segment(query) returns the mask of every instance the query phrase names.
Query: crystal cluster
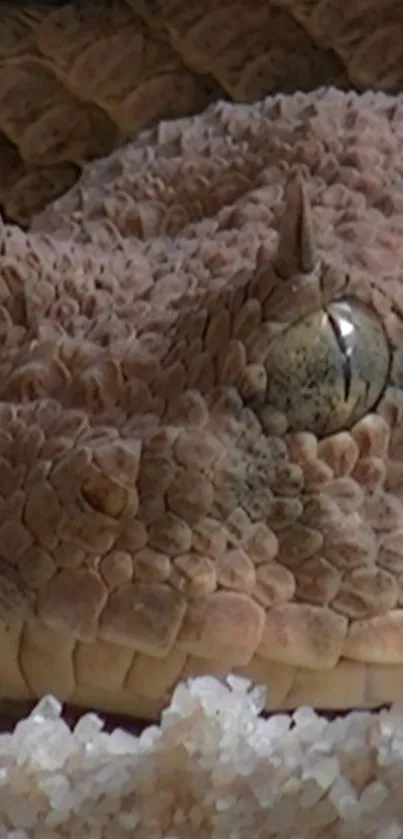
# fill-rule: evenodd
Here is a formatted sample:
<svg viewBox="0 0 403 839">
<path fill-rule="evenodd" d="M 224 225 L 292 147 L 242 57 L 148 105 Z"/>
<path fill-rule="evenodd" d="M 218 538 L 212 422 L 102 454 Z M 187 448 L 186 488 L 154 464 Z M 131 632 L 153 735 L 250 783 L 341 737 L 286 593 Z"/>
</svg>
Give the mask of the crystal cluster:
<svg viewBox="0 0 403 839">
<path fill-rule="evenodd" d="M 71 839 L 84 835 L 94 839 L 263 839 L 309 839 L 331 835 L 336 839 L 403 839 L 403 806 L 400 792 L 403 776 L 403 708 L 395 706 L 388 712 L 353 712 L 330 722 L 303 706 L 292 715 L 278 714 L 267 719 L 261 718 L 265 691 L 236 676 L 222 682 L 208 676 L 179 684 L 158 726 L 149 726 L 138 738 L 119 728 L 106 734 L 101 718 L 91 713 L 83 715 L 71 730 L 62 718 L 62 705 L 52 696 L 44 697 L 27 718 L 18 723 L 13 733 L 0 735 L 0 839 Z"/>
</svg>

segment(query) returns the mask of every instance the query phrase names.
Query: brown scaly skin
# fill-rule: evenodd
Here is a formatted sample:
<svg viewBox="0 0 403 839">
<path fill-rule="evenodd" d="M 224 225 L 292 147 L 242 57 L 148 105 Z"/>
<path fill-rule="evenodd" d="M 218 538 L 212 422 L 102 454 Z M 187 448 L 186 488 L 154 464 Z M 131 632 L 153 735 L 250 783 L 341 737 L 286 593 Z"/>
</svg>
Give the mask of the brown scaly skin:
<svg viewBox="0 0 403 839">
<path fill-rule="evenodd" d="M 28 236 L 7 224 L 2 231 L 2 350 L 0 364 L 0 690 L 4 698 L 24 701 L 50 691 L 75 704 L 150 718 L 158 714 L 180 678 L 205 672 L 224 677 L 231 669 L 269 686 L 268 708 L 288 708 L 306 702 L 329 709 L 381 704 L 402 694 L 401 523 L 401 470 L 394 468 L 401 450 L 401 305 L 391 282 L 379 288 L 371 274 L 347 270 L 317 252 L 310 206 L 299 176 L 291 181 L 278 237 L 266 226 L 267 244 L 251 262 L 218 283 L 226 263 L 207 236 L 203 264 L 191 259 L 194 240 L 179 208 L 195 212 L 204 202 L 205 225 L 219 218 L 226 236 L 240 224 L 235 242 L 239 255 L 248 211 L 235 202 L 248 194 L 252 213 L 266 189 L 244 186 L 257 178 L 258 152 L 242 158 L 226 150 L 231 177 L 225 179 L 225 129 L 213 155 L 201 159 L 197 176 L 199 206 L 192 203 L 193 156 L 175 181 L 175 125 L 159 136 L 164 155 L 153 158 L 169 201 L 175 182 L 177 204 L 170 209 L 140 201 L 141 179 L 137 171 L 130 168 L 130 149 L 94 179 L 102 185 L 101 199 L 93 196 L 89 181 L 36 222 Z M 140 223 L 130 208 L 130 171 L 136 171 L 136 209 L 143 224 L 143 257 L 132 227 Z M 108 190 L 111 179 L 125 174 L 128 204 L 118 190 Z M 180 230 L 181 261 L 157 260 L 173 250 Z M 221 129 L 241 111 L 216 110 Z M 153 275 L 149 276 L 146 247 L 154 247 Z M 216 280 L 207 282 L 202 266 L 210 265 Z M 148 187 L 153 165 L 143 172 Z"/>
<path fill-rule="evenodd" d="M 403 25 L 399 0 L 385 0 L 381 4 L 376 0 L 355 0 L 347 5 L 343 0 L 279 0 L 274 4 L 288 11 L 298 21 L 315 43 L 323 47 L 331 48 L 341 61 L 346 71 L 351 84 L 362 90 L 368 88 L 393 92 L 401 92 L 403 84 L 403 63 L 401 51 L 399 47 L 399 38 L 403 33 Z"/>
<path fill-rule="evenodd" d="M 331 51 L 317 46 L 287 11 L 270 7 L 265 0 L 255 0 L 249 11 L 227 2 L 219 7 L 209 0 L 202 3 L 164 2 L 162 19 L 157 3 L 124 0 L 59 3 L 13 2 L 1 3 L 0 64 L 0 205 L 7 218 L 24 225 L 51 200 L 68 189 L 78 178 L 84 162 L 106 154 L 159 119 L 189 115 L 222 97 L 251 102 L 273 91 L 309 90 L 324 84 L 349 85 L 341 63 Z M 226 44 L 222 43 L 222 32 L 226 32 Z"/>
<path fill-rule="evenodd" d="M 68 189 L 78 178 L 84 162 L 106 154 L 157 120 L 198 112 L 209 102 L 224 98 L 246 102 L 255 101 L 270 93 L 308 90 L 327 85 L 397 91 L 403 88 L 403 61 L 401 55 L 401 0 L 354 0 L 346 6 L 344 0 L 281 0 L 271 3 L 266 0 L 198 0 L 197 4 L 180 0 L 124 0 L 62 3 L 2 2 L 1 6 L 0 61 L 0 205 L 7 218 L 25 225 L 45 204 Z"/>
</svg>

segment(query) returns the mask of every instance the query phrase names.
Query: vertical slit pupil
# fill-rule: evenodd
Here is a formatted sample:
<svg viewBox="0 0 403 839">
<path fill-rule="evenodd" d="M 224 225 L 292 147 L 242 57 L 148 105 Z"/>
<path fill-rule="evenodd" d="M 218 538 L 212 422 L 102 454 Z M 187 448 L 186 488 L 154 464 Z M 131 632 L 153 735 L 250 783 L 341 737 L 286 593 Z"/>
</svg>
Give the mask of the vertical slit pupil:
<svg viewBox="0 0 403 839">
<path fill-rule="evenodd" d="M 339 348 L 342 354 L 344 379 L 344 397 L 347 402 L 351 392 L 352 378 L 351 367 L 346 345 L 337 320 L 330 312 L 327 312 L 330 324 Z"/>
</svg>

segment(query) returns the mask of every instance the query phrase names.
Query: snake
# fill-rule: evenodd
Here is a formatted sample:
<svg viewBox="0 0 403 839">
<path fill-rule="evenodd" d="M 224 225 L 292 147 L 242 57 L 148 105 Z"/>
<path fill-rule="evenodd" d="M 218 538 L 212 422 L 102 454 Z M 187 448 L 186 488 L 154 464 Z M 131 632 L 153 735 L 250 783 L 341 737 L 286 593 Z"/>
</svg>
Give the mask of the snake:
<svg viewBox="0 0 403 839">
<path fill-rule="evenodd" d="M 403 672 L 401 424 L 401 305 L 395 280 L 379 284 L 371 273 L 327 258 L 308 193 L 317 164 L 307 148 L 304 165 L 294 167 L 292 146 L 279 134 L 270 148 L 268 129 L 256 106 L 230 105 L 222 94 L 235 94 L 222 67 L 216 71 L 189 57 L 198 27 L 178 58 L 171 52 L 183 36 L 173 26 L 146 31 L 151 5 L 136 21 L 142 47 L 150 38 L 163 64 L 163 91 L 182 78 L 178 119 L 157 121 L 158 111 L 135 127 L 144 130 L 133 144 L 133 119 L 157 89 L 146 77 L 144 99 L 123 83 L 134 60 L 133 32 L 127 33 L 133 10 L 119 3 L 105 6 L 97 21 L 102 30 L 105 61 L 113 58 L 111 73 L 103 76 L 87 23 L 95 23 L 86 7 L 8 9 L 8 55 L 0 63 L 0 101 L 4 170 L 0 180 L 3 220 L 0 235 L 0 695 L 5 702 L 20 703 L 51 693 L 70 703 L 145 719 L 157 718 L 180 680 L 207 673 L 223 679 L 231 671 L 268 687 L 267 710 L 289 709 L 308 702 L 318 708 L 370 707 L 401 697 Z M 251 121 L 249 138 L 231 143 L 232 122 Z M 315 93 L 300 106 L 297 93 L 288 100 L 305 111 L 304 126 L 315 112 Z M 284 115 L 287 100 L 272 96 L 269 107 L 272 123 Z M 356 133 L 361 110 L 342 92 Z M 61 41 L 57 25 L 60 20 L 82 39 Z M 249 214 L 262 240 L 251 256 Z M 191 109 L 189 95 L 197 110 L 222 97 L 199 117 L 179 117 Z M 332 76 L 345 84 L 344 69 L 332 56 Z M 317 136 L 315 149 L 331 147 L 332 138 Z M 36 109 L 36 93 L 46 80 L 47 94 Z M 82 77 L 89 86 L 78 108 Z M 107 6 L 117 17 L 110 33 Z M 68 116 L 77 114 L 68 137 Z M 220 256 L 220 230 L 227 231 Z"/>
</svg>

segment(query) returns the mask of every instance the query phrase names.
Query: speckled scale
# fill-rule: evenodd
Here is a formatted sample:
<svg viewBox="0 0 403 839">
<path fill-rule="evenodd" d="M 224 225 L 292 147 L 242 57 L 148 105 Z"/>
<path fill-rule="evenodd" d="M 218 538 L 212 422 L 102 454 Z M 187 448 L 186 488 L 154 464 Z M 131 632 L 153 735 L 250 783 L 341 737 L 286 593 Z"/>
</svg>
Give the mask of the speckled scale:
<svg viewBox="0 0 403 839">
<path fill-rule="evenodd" d="M 63 70 L 67 70 L 76 54 L 81 52 L 84 47 L 91 42 L 94 36 L 94 26 L 98 36 L 105 33 L 112 24 L 111 13 L 101 16 L 92 16 L 91 25 L 87 17 L 85 9 L 73 10 L 68 6 L 61 9 L 48 12 L 38 28 L 36 34 L 39 45 L 44 54 L 58 63 Z M 60 51 L 60 32 L 63 32 L 62 50 Z M 118 4 L 120 15 L 124 10 L 124 6 Z"/>
<path fill-rule="evenodd" d="M 55 489 L 46 481 L 41 484 L 36 483 L 27 494 L 24 512 L 24 520 L 30 531 L 36 538 L 40 546 L 49 550 L 54 551 L 58 543 L 58 537 L 57 532 L 62 510 L 62 500 Z"/>
<path fill-rule="evenodd" d="M 307 492 L 311 494 L 320 491 L 330 483 L 333 477 L 333 469 L 322 459 L 318 455 L 318 442 L 315 436 L 308 432 L 301 432 L 288 436 L 287 442 L 290 459 L 299 466 L 302 471 L 304 479 L 304 487 Z"/>
<path fill-rule="evenodd" d="M 206 555 L 215 558 L 223 553 L 227 545 L 227 536 L 226 529 L 220 521 L 211 516 L 207 516 L 195 524 L 192 535 L 192 549 L 199 555 Z"/>
<path fill-rule="evenodd" d="M 36 545 L 32 545 L 18 558 L 18 571 L 22 579 L 30 590 L 40 590 L 53 576 L 56 570 L 55 563 L 51 553 Z"/>
<path fill-rule="evenodd" d="M 399 527 L 403 519 L 403 505 L 399 498 L 392 494 L 381 490 L 377 493 L 366 500 L 365 506 L 366 514 L 376 532 L 382 533 L 392 531 Z"/>
<path fill-rule="evenodd" d="M 232 550 L 227 551 L 217 558 L 216 564 L 217 570 L 217 579 L 218 583 L 222 588 L 226 589 L 243 591 L 248 592 L 252 591 L 256 582 L 256 577 L 254 565 L 245 550 L 241 548 L 236 548 Z"/>
<path fill-rule="evenodd" d="M 213 502 L 214 493 L 211 481 L 200 471 L 193 469 L 178 469 L 176 474 L 166 492 L 166 499 L 167 507 L 172 511 L 180 515 L 187 523 L 192 525 L 209 513 Z"/>
<path fill-rule="evenodd" d="M 334 527 L 324 534 L 323 555 L 338 567 L 345 568 L 350 568 L 372 566 L 377 556 L 377 540 L 371 526 L 356 514 L 346 517 L 341 517 Z"/>
<path fill-rule="evenodd" d="M 133 574 L 133 563 L 132 558 L 129 553 L 119 550 L 112 550 L 104 556 L 99 564 L 99 571 L 108 589 L 112 590 L 131 581 Z"/>
<path fill-rule="evenodd" d="M 379 415 L 371 414 L 364 418 L 353 428 L 351 433 L 359 448 L 360 453 L 360 457 L 371 456 L 382 458 L 386 458 L 390 442 L 390 430 L 385 420 Z"/>
<path fill-rule="evenodd" d="M 357 462 L 359 455 L 359 451 L 357 443 L 351 435 L 345 432 L 339 432 L 339 433 L 319 441 L 317 451 L 318 457 L 326 462 L 326 463 L 332 470 L 335 475 L 347 475 L 352 472 Z"/>
<path fill-rule="evenodd" d="M 365 618 L 388 612 L 397 606 L 399 595 L 398 583 L 393 575 L 382 569 L 355 569 L 344 574 L 337 596 L 333 599 L 332 606 L 338 613 L 343 614 L 350 618 Z"/>
<path fill-rule="evenodd" d="M 230 658 L 235 657 L 237 665 L 245 664 L 252 656 L 262 632 L 264 617 L 264 612 L 262 608 L 245 594 L 239 592 L 217 591 L 208 598 L 201 598 L 188 606 L 178 637 L 178 643 L 179 647 L 189 653 L 226 662 Z M 233 643 L 233 635 L 234 621 L 238 622 L 239 642 L 235 650 Z"/>
<path fill-rule="evenodd" d="M 136 483 L 139 472 L 142 449 L 141 440 L 134 438 L 126 440 L 117 440 L 94 446 L 94 460 L 100 468 L 124 483 L 132 486 Z"/>
<path fill-rule="evenodd" d="M 41 589 L 38 600 L 38 612 L 40 617 L 46 625 L 56 630 L 67 632 L 83 640 L 89 641 L 93 639 L 97 630 L 99 617 L 107 597 L 107 590 L 99 575 L 90 570 L 82 569 L 78 570 L 62 570 Z M 66 598 L 66 591 L 70 591 L 70 597 Z"/>
<path fill-rule="evenodd" d="M 253 297 L 249 297 L 235 314 L 232 321 L 232 337 L 236 340 L 243 341 L 249 337 L 253 331 L 255 329 L 259 326 L 262 320 L 262 310 L 259 300 Z M 253 286 L 251 284 L 250 288 L 252 293 Z"/>
<path fill-rule="evenodd" d="M 244 346 L 242 342 L 232 338 L 230 341 L 221 345 L 221 347 L 216 366 L 218 382 L 223 383 L 227 386 L 231 387 L 240 388 L 245 373 L 246 365 L 246 354 Z"/>
<path fill-rule="evenodd" d="M 134 560 L 131 560 L 132 570 L 135 579 L 151 583 L 156 582 L 164 582 L 169 579 L 171 572 L 171 561 L 169 556 L 165 553 L 146 547 L 136 550 Z M 129 581 L 129 579 L 120 582 L 120 586 Z"/>
<path fill-rule="evenodd" d="M 342 578 L 341 572 L 337 567 L 319 554 L 301 562 L 295 570 L 295 596 L 297 601 L 319 605 L 330 605 L 339 591 Z"/>
<path fill-rule="evenodd" d="M 163 496 L 172 483 L 177 472 L 177 468 L 171 456 L 165 456 L 161 455 L 149 456 L 145 454 L 142 459 L 138 485 L 140 502 L 144 508 L 148 501 L 154 501 L 156 496 Z M 158 486 L 158 491 L 155 487 Z"/>
<path fill-rule="evenodd" d="M 348 476 L 346 477 L 337 478 L 328 484 L 323 490 L 324 496 L 334 500 L 337 504 L 341 512 L 346 516 L 356 513 L 362 512 L 364 504 L 364 492 L 361 486 L 354 480 Z"/>
<path fill-rule="evenodd" d="M 403 573 L 403 528 L 390 532 L 382 535 L 379 541 L 379 547 L 378 564 L 387 570 L 399 575 Z"/>
<path fill-rule="evenodd" d="M 135 585 L 131 584 L 122 587 L 113 592 L 101 617 L 100 630 L 101 638 L 123 646 L 135 647 L 141 651 L 156 656 L 165 656 L 174 643 L 179 632 L 186 609 L 186 603 L 182 594 L 160 583 L 143 583 Z"/>
<path fill-rule="evenodd" d="M 279 534 L 279 547 L 277 556 L 277 560 L 289 568 L 295 568 L 318 553 L 322 547 L 323 541 L 323 536 L 321 531 L 296 523 L 291 526 L 287 531 Z"/>
<path fill-rule="evenodd" d="M 279 603 L 289 601 L 294 597 L 296 589 L 295 577 L 291 572 L 278 562 L 268 561 L 259 565 L 256 570 L 256 581 L 252 593 L 256 601 L 266 608 L 270 608 Z"/>
<path fill-rule="evenodd" d="M 206 428 L 209 419 L 208 410 L 203 395 L 194 389 L 189 389 L 184 391 L 176 400 L 169 404 L 167 411 L 167 421 L 173 425 L 180 425 L 185 427 Z"/>
<path fill-rule="evenodd" d="M 87 50 L 80 49 L 79 53 L 68 74 L 68 86 L 74 93 L 78 93 L 82 84 L 83 76 L 89 78 L 88 94 L 94 102 L 108 110 L 112 110 L 132 88 L 132 73 L 137 72 L 140 76 L 143 41 L 141 32 L 134 38 L 131 30 L 127 29 L 103 38 L 98 38 L 87 46 Z"/>
<path fill-rule="evenodd" d="M 190 388 L 199 390 L 204 393 L 216 384 L 216 370 L 209 353 L 205 351 L 189 358 L 187 365 L 187 384 Z"/>
<path fill-rule="evenodd" d="M 213 593 L 217 587 L 217 566 L 209 556 L 199 555 L 191 552 L 179 555 L 173 560 L 173 564 L 171 576 L 171 583 L 176 589 L 191 598 L 196 598 L 205 597 Z"/>
</svg>

